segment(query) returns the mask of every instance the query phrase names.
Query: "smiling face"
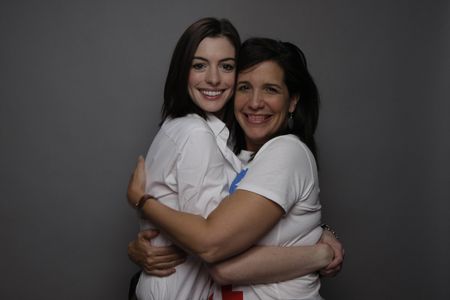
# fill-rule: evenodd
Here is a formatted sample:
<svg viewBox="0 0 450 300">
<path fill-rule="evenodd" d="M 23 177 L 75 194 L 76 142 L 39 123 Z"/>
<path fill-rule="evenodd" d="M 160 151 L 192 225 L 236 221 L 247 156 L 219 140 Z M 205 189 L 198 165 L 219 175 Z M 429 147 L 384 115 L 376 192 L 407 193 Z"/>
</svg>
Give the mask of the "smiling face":
<svg viewBox="0 0 450 300">
<path fill-rule="evenodd" d="M 228 39 L 224 37 L 215 37 L 213 38 L 207 37 L 202 40 L 198 46 L 194 56 L 189 74 L 188 87 L 189 94 L 194 103 L 204 111 L 212 113 L 219 114 L 228 100 L 232 97 L 235 80 L 235 49 Z"/>
<path fill-rule="evenodd" d="M 284 81 L 284 73 L 282 69 L 276 62 L 270 61 L 265 61 L 238 74 L 236 93 L 235 98 L 234 111 L 236 118 L 245 134 L 246 146 L 247 150 L 252 151 L 256 151 L 266 142 L 287 126 L 287 119 L 289 112 L 293 112 L 299 97 L 291 97 Z"/>
</svg>

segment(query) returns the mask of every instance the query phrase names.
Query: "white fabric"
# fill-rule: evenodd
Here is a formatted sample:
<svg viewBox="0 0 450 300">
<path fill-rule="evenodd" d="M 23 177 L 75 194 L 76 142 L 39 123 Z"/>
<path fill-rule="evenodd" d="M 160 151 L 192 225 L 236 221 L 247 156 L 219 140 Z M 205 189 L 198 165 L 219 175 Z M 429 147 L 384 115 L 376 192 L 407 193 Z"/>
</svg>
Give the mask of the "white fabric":
<svg viewBox="0 0 450 300">
<path fill-rule="evenodd" d="M 208 115 L 207 121 L 197 115 L 193 114 L 188 116 L 165 121 L 152 143 L 146 158 L 146 167 L 147 175 L 146 192 L 156 197 L 159 201 L 172 208 L 206 217 L 219 203 L 222 199 L 228 195 L 229 184 L 241 168 L 241 163 L 227 146 L 229 132 L 224 123 L 213 115 Z M 207 299 L 210 287 L 210 279 L 206 269 L 198 258 L 190 256 L 186 262 L 176 267 L 176 272 L 170 276 L 162 278 L 150 276 L 142 273 L 136 291 L 138 299 L 152 299 L 159 300 Z M 159 246 L 172 244 L 161 234 L 151 242 Z M 141 229 L 154 228 L 148 221 L 141 219 Z"/>
<path fill-rule="evenodd" d="M 285 135 L 273 139 L 265 144 L 257 153 L 254 158 L 247 166 L 248 170 L 245 176 L 238 184 L 238 189 L 250 191 L 261 195 L 275 202 L 285 211 L 285 215 L 266 236 L 259 241 L 258 245 L 285 246 L 312 245 L 318 241 L 322 233 L 320 222 L 321 218 L 317 169 L 314 157 L 307 147 L 294 135 Z M 322 299 L 319 295 L 320 282 L 317 274 L 310 274 L 296 279 L 278 283 L 246 286 L 233 286 L 232 291 L 242 291 L 245 300 L 264 299 Z M 221 287 L 215 286 L 214 299 L 227 299 L 227 297 L 221 298 Z"/>
</svg>

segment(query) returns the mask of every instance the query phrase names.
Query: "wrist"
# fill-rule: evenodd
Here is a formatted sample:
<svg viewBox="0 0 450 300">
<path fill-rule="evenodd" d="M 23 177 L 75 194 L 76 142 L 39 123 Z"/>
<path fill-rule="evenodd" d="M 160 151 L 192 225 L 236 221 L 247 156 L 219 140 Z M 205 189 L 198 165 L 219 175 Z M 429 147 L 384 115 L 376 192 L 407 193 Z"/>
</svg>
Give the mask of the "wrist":
<svg viewBox="0 0 450 300">
<path fill-rule="evenodd" d="M 145 204 L 148 200 L 154 198 L 152 195 L 148 194 L 143 194 L 135 204 L 135 208 L 140 211 L 141 211 Z"/>
<path fill-rule="evenodd" d="M 328 232 L 332 233 L 335 238 L 335 239 L 339 239 L 339 237 L 334 229 L 332 228 L 328 225 L 324 223 L 323 223 L 319 226 L 321 226 L 323 230 L 330 231 Z"/>
<path fill-rule="evenodd" d="M 333 259 L 334 255 L 334 253 L 331 247 L 327 244 L 316 244 L 317 254 L 318 256 L 319 268 L 323 268 L 330 264 Z"/>
</svg>

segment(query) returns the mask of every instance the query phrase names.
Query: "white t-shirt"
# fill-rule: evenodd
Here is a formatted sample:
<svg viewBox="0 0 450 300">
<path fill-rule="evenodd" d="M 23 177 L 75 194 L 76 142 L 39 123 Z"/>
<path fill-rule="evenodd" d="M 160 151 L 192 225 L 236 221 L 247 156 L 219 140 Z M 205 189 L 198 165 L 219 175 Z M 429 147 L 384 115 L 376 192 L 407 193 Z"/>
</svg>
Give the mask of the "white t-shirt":
<svg viewBox="0 0 450 300">
<path fill-rule="evenodd" d="M 321 214 L 320 210 L 318 177 L 315 159 L 305 144 L 293 135 L 284 135 L 273 139 L 264 144 L 247 166 L 248 170 L 245 175 L 237 185 L 237 189 L 246 190 L 259 194 L 276 203 L 285 211 L 284 217 L 258 243 L 259 245 L 280 246 L 288 246 L 311 245 L 316 244 L 322 234 L 322 230 L 320 226 Z M 237 296 L 241 291 L 244 300 L 265 299 L 322 299 L 319 294 L 320 282 L 317 274 L 313 273 L 291 280 L 278 283 L 243 286 L 233 286 L 231 290 L 228 286 L 228 291 L 221 291 L 222 287 L 215 286 L 214 299 L 234 299 L 223 295 L 230 297 L 233 293 Z"/>
<path fill-rule="evenodd" d="M 166 120 L 152 142 L 146 158 L 145 166 L 147 174 L 146 192 L 154 196 L 161 202 L 174 209 L 207 217 L 212 210 L 217 207 L 220 201 L 228 195 L 229 184 L 241 169 L 241 162 L 227 146 L 229 132 L 224 123 L 213 115 L 208 115 L 208 121 L 195 114 L 184 117 Z M 160 300 L 207 299 L 210 291 L 210 278 L 200 259 L 189 255 L 186 262 L 176 267 L 176 272 L 170 276 L 162 278 L 141 274 L 136 290 L 137 299 L 151 299 Z M 172 244 L 170 240 L 162 234 L 152 240 L 152 244 L 159 246 Z M 154 228 L 148 221 L 141 219 L 141 229 Z"/>
</svg>

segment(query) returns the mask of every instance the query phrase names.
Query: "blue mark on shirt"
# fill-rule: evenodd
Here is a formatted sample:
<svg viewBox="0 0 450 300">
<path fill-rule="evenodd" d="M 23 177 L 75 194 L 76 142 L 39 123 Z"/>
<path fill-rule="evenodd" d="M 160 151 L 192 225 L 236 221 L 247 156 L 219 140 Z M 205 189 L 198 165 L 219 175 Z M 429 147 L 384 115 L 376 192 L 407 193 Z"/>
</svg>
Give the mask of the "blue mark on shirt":
<svg viewBox="0 0 450 300">
<path fill-rule="evenodd" d="M 237 188 L 239 183 L 245 176 L 248 169 L 247 167 L 246 169 L 240 170 L 242 171 L 238 174 L 237 175 L 231 184 L 230 189 L 229 187 L 229 192 L 230 194 L 234 193 Z"/>
</svg>

